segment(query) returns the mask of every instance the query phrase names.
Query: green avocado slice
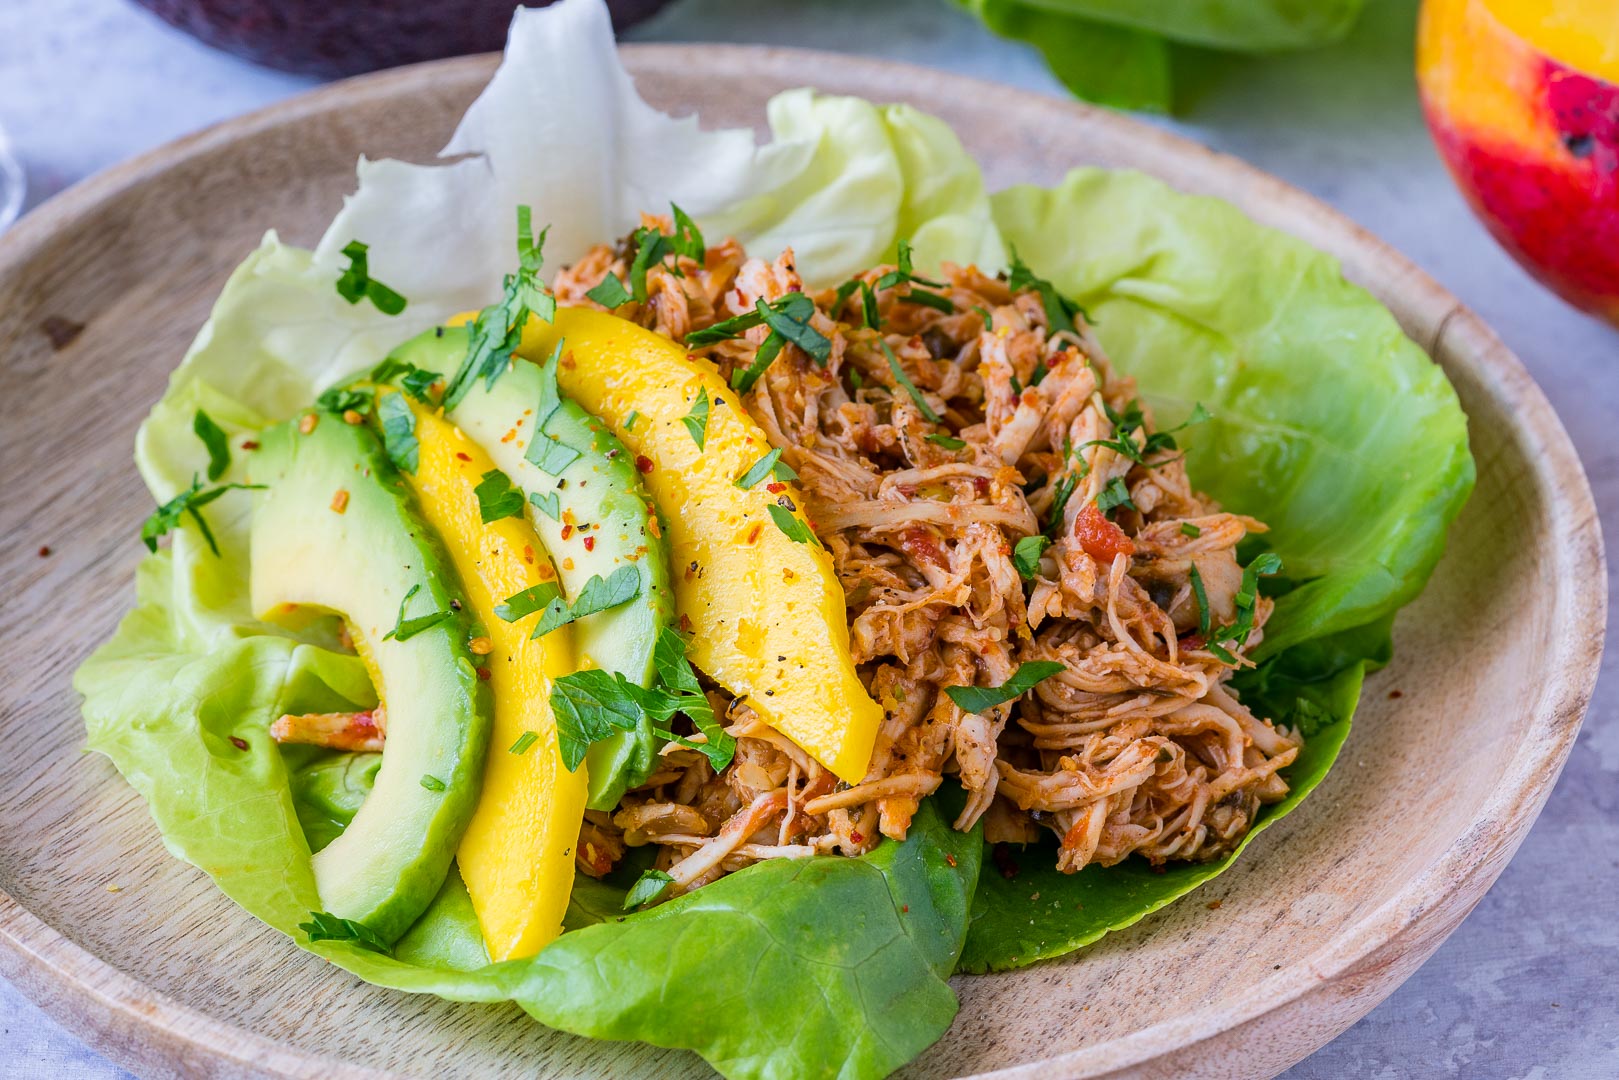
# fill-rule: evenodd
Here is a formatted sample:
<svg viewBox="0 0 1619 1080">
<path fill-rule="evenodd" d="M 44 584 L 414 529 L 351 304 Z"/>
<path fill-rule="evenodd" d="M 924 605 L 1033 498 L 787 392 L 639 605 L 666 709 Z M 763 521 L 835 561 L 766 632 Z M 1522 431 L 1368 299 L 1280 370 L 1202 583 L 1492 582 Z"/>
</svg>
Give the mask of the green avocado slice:
<svg viewBox="0 0 1619 1080">
<path fill-rule="evenodd" d="M 254 612 L 267 622 L 294 626 L 333 612 L 344 619 L 371 672 L 386 713 L 386 743 L 372 790 L 346 829 L 311 857 L 321 901 L 332 914 L 361 922 L 389 942 L 398 938 L 420 916 L 440 889 L 477 800 L 491 724 L 492 698 L 477 676 L 468 643 L 472 635 L 458 577 L 432 531 L 418 515 L 407 487 L 368 427 L 346 424 L 336 415 L 310 414 L 266 430 L 251 464 L 252 481 L 268 486 L 259 496 L 251 533 L 251 593 Z"/>
<path fill-rule="evenodd" d="M 599 668 L 617 672 L 645 687 L 654 679 L 653 654 L 658 632 L 672 620 L 674 606 L 667 545 L 633 460 L 618 438 L 598 419 L 573 402 L 554 394 L 555 384 L 538 365 L 518 358 L 491 386 L 479 379 L 446 416 L 489 455 L 496 465 L 525 496 L 527 514 L 556 566 L 567 598 L 573 600 L 593 575 L 605 578 L 624 565 L 636 568 L 641 588 L 633 600 L 579 620 L 575 625 L 579 652 Z M 644 781 L 654 771 L 660 742 L 645 721 L 637 731 L 618 733 L 592 745 L 586 759 L 590 809 L 612 810 L 626 790 Z M 466 329 L 438 327 L 400 345 L 389 359 L 446 374 L 455 372 L 467 352 Z M 547 399 L 556 405 L 543 426 L 549 454 L 531 453 L 536 414 Z"/>
</svg>

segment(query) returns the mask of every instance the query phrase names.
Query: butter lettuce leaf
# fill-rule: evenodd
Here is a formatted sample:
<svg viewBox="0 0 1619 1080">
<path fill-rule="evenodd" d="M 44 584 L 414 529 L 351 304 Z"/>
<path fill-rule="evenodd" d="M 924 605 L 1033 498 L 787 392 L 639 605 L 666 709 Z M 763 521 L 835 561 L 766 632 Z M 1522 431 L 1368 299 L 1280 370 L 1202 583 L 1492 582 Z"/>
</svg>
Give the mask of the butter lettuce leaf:
<svg viewBox="0 0 1619 1080">
<path fill-rule="evenodd" d="M 962 947 L 982 849 L 980 834 L 954 832 L 930 803 L 921 808 L 905 843 L 886 842 L 864 857 L 769 861 L 650 910 L 623 916 L 622 891 L 594 882 L 583 887 L 567 933 L 532 959 L 490 964 L 466 890 L 453 871 L 428 911 L 387 956 L 344 942 L 311 942 L 298 925 L 321 908 L 310 864 L 310 840 L 342 830 L 368 790 L 376 755 L 283 755 L 266 731 L 281 712 L 350 709 L 374 705 L 360 660 L 272 634 L 248 635 L 228 648 L 190 651 L 172 630 L 173 557 L 166 551 L 144 559 L 140 570 L 141 602 L 74 678 L 84 706 L 90 748 L 107 755 L 145 799 L 171 853 L 202 868 L 237 904 L 311 951 L 377 985 L 471 1002 L 513 1001 L 551 1027 L 599 1038 L 632 1039 L 696 1051 L 727 1076 L 819 1075 L 885 1076 L 942 1035 L 958 1008 L 947 981 Z"/>
</svg>

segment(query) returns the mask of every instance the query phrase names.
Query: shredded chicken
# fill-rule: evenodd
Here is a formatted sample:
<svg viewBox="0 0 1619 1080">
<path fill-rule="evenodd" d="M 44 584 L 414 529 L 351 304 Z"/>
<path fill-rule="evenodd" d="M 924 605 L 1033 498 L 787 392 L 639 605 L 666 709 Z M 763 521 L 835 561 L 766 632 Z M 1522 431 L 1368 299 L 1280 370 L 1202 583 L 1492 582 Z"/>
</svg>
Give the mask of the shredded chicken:
<svg viewBox="0 0 1619 1080">
<path fill-rule="evenodd" d="M 868 774 L 859 785 L 845 785 L 736 701 L 726 713 L 736 757 L 717 775 L 701 753 L 671 742 L 656 773 L 609 816 L 592 813 L 580 837 L 581 868 L 597 875 L 628 847 L 653 844 L 675 896 L 760 859 L 868 851 L 884 836 L 903 839 L 920 802 L 953 773 L 968 795 L 957 829 L 982 821 L 992 842 L 1030 843 L 1045 829 L 1056 836 L 1059 868 L 1069 872 L 1138 855 L 1154 863 L 1219 859 L 1247 834 L 1259 810 L 1288 792 L 1280 773 L 1302 748 L 1299 734 L 1252 715 L 1226 683 L 1261 639 L 1273 602 L 1245 589 L 1236 544 L 1266 529 L 1255 519 L 1227 513 L 1192 488 L 1173 437 L 1159 431 L 1130 379 L 1113 370 L 1082 314 L 1049 312 L 1038 288 L 1014 291 L 1004 278 L 947 264 L 942 282 L 877 284 L 894 266 L 873 267 L 857 280 L 873 290 L 880 331 L 866 328 L 861 287 L 815 293 L 810 325 L 831 343 L 824 365 L 788 342 L 741 400 L 792 468 L 845 590 L 854 658 L 867 689 L 886 711 Z M 681 255 L 647 271 L 645 300 L 614 311 L 673 340 L 804 289 L 790 250 L 767 263 L 726 240 L 697 261 Z M 562 305 L 599 306 L 585 295 L 609 273 L 625 277 L 636 253 L 629 242 L 597 248 L 558 275 L 554 290 Z M 1018 699 L 974 715 L 956 707 L 944 687 L 1000 685 L 1029 661 L 1058 661 L 1063 669 Z M 770 329 L 764 325 L 700 350 L 728 377 L 750 368 Z M 913 288 L 950 301 L 910 299 Z M 1075 328 L 1052 330 L 1059 314 Z"/>
<path fill-rule="evenodd" d="M 386 730 L 385 710 L 380 706 L 370 710 L 349 713 L 285 714 L 270 725 L 270 735 L 278 743 L 306 744 L 344 751 L 375 752 L 383 750 Z"/>
</svg>

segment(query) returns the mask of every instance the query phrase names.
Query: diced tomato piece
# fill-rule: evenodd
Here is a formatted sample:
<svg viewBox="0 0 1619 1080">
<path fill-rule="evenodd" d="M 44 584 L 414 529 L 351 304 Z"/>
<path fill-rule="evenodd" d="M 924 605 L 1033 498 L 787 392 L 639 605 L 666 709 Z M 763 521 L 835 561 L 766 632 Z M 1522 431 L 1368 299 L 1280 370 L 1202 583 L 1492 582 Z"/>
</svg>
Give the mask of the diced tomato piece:
<svg viewBox="0 0 1619 1080">
<path fill-rule="evenodd" d="M 1098 509 L 1094 502 L 1087 502 L 1074 523 L 1074 537 L 1084 551 L 1099 562 L 1110 563 L 1119 554 L 1134 555 L 1135 545 L 1128 535 Z"/>
</svg>

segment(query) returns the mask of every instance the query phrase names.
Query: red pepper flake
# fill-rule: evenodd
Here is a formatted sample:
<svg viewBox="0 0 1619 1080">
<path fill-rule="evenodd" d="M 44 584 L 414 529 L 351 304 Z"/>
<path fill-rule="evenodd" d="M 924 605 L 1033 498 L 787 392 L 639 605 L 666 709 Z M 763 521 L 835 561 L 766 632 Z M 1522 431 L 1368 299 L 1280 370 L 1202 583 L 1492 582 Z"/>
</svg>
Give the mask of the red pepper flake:
<svg viewBox="0 0 1619 1080">
<path fill-rule="evenodd" d="M 245 751 L 250 747 L 246 740 L 238 736 L 229 736 L 229 740 L 235 748 L 242 751 Z"/>
<path fill-rule="evenodd" d="M 644 455 L 637 455 L 635 459 L 635 466 L 638 471 L 643 474 L 650 474 L 654 469 L 654 464 L 651 459 Z"/>
<path fill-rule="evenodd" d="M 1092 501 L 1087 501 L 1083 509 L 1076 518 L 1073 529 L 1075 539 L 1086 553 L 1101 563 L 1110 563 L 1118 554 L 1133 555 L 1136 549 L 1132 540 L 1119 526 L 1107 518 Z"/>
<path fill-rule="evenodd" d="M 475 669 L 479 681 L 488 681 L 491 677 L 491 670 L 486 667 L 479 667 Z"/>
<path fill-rule="evenodd" d="M 681 632 L 689 633 L 693 627 L 688 614 L 682 613 L 679 620 L 679 624 Z"/>
<path fill-rule="evenodd" d="M 465 462 L 471 462 L 471 457 L 466 452 L 456 452 L 455 457 L 459 460 Z"/>
<path fill-rule="evenodd" d="M 762 524 L 755 524 L 746 537 L 746 543 L 750 545 L 755 544 L 758 540 L 762 531 Z"/>
<path fill-rule="evenodd" d="M 591 536 L 585 536 L 583 542 L 583 544 L 586 551 L 593 551 L 595 544 L 595 537 Z"/>
<path fill-rule="evenodd" d="M 957 865 L 957 859 L 951 854 L 947 853 L 945 856 L 945 860 L 951 868 L 955 868 Z"/>
<path fill-rule="evenodd" d="M 535 558 L 532 546 L 525 544 L 523 550 L 523 558 L 528 564 L 533 564 Z"/>
<path fill-rule="evenodd" d="M 902 905 L 902 913 L 908 913 L 909 909 L 908 904 Z"/>
<path fill-rule="evenodd" d="M 562 540 L 569 540 L 575 527 L 571 524 L 564 524 L 560 534 Z"/>
<path fill-rule="evenodd" d="M 240 444 L 240 448 L 244 451 L 254 451 L 260 448 L 260 443 L 254 440 L 245 440 Z"/>
<path fill-rule="evenodd" d="M 1396 689 L 1389 691 L 1388 696 L 1389 700 L 1396 700 L 1403 697 L 1403 691 Z M 42 554 L 44 554 L 46 549 L 42 549 Z"/>
<path fill-rule="evenodd" d="M 786 490 L 786 484 L 774 481 L 767 485 L 767 491 L 772 494 L 780 494 Z"/>
<path fill-rule="evenodd" d="M 850 833 L 850 839 L 853 845 L 860 845 L 864 843 L 864 835 L 857 831 L 855 831 Z"/>
<path fill-rule="evenodd" d="M 976 493 L 979 497 L 987 496 L 989 491 L 989 481 L 987 477 L 979 476 L 974 476 L 972 479 L 973 486 Z"/>
<path fill-rule="evenodd" d="M 52 549 L 48 546 L 42 545 L 38 550 L 38 554 L 40 558 L 48 558 L 52 553 Z"/>
<path fill-rule="evenodd" d="M 1209 901 L 1206 905 L 1207 910 L 1213 911 L 1219 910 L 1224 902 L 1220 900 Z"/>
</svg>

